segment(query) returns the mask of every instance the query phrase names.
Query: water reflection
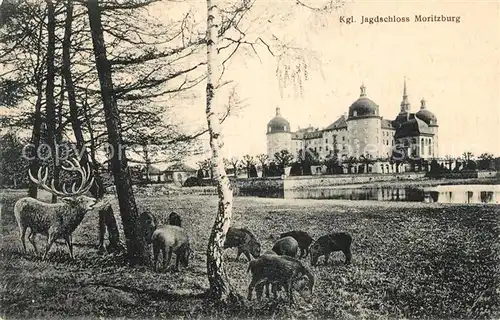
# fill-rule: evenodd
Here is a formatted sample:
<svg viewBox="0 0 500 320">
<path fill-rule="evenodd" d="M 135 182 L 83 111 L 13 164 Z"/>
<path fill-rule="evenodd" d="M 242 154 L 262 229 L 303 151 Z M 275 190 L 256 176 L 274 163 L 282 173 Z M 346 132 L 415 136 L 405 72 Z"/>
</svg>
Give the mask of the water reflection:
<svg viewBox="0 0 500 320">
<path fill-rule="evenodd" d="M 284 198 L 315 199 L 336 199 L 359 200 L 398 201 L 433 202 L 446 203 L 494 203 L 498 204 L 500 200 L 500 185 L 450 185 L 428 188 L 418 188 L 410 187 L 400 188 L 394 187 L 362 188 L 321 188 L 302 190 L 285 190 Z"/>
</svg>

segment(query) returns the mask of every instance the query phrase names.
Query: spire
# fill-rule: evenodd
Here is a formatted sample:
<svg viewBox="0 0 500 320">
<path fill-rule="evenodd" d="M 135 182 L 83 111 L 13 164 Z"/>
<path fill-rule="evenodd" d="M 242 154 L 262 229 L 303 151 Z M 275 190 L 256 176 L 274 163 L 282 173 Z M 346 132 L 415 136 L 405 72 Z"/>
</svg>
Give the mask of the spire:
<svg viewBox="0 0 500 320">
<path fill-rule="evenodd" d="M 360 88 L 361 91 L 360 96 L 361 97 L 365 97 L 366 95 L 366 88 L 364 84 L 364 82 L 363 82 Z"/>
<path fill-rule="evenodd" d="M 406 81 L 406 76 L 404 79 L 403 99 L 400 106 L 401 106 L 401 112 L 409 112 L 410 110 L 410 103 L 408 99 Z"/>
<path fill-rule="evenodd" d="M 423 97 L 421 100 L 421 110 L 426 109 L 426 101 Z"/>
<path fill-rule="evenodd" d="M 281 116 L 280 107 L 276 107 L 276 116 Z"/>
</svg>

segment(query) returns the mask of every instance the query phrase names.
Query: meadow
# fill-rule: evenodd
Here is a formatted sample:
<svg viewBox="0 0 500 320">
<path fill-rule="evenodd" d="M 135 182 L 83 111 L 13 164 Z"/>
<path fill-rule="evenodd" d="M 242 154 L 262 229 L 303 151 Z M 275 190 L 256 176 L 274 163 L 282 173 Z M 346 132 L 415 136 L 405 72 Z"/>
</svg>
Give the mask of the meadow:
<svg viewBox="0 0 500 320">
<path fill-rule="evenodd" d="M 1 221 L 0 252 L 0 317 L 5 318 L 63 318 L 74 317 L 203 319 L 208 318 L 279 318 L 312 319 L 335 318 L 345 319 L 418 318 L 499 318 L 500 214 L 498 205 L 459 205 L 400 202 L 315 200 L 294 200 L 235 197 L 232 226 L 249 228 L 261 242 L 263 250 L 269 249 L 280 233 L 295 229 L 307 231 L 315 238 L 327 233 L 337 231 L 348 231 L 354 239 L 352 265 L 344 266 L 342 253 L 336 253 L 325 266 L 322 259 L 312 270 L 316 278 L 313 295 L 308 301 L 296 294 L 297 304 L 289 308 L 283 300 L 247 301 L 245 308 L 228 312 L 207 308 L 200 296 L 207 288 L 205 251 L 217 204 L 217 197 L 186 195 L 136 198 L 141 210 L 150 209 L 163 223 L 172 210 L 182 215 L 183 227 L 190 233 L 194 257 L 187 268 L 178 273 L 154 272 L 148 267 L 128 267 L 120 255 L 98 255 L 97 250 L 97 213 L 89 213 L 73 235 L 75 246 L 75 260 L 70 262 L 67 248 L 61 243 L 53 247 L 47 261 L 42 261 L 32 253 L 22 254 L 18 231 L 12 212 L 13 201 L 23 195 L 18 192 L 0 192 L 0 202 L 4 203 Z M 226 269 L 233 285 L 245 298 L 250 278 L 245 257 L 235 262 L 235 249 L 226 250 Z M 38 235 L 37 242 L 42 246 L 47 239 Z M 114 204 L 115 214 L 120 225 L 118 207 Z"/>
</svg>

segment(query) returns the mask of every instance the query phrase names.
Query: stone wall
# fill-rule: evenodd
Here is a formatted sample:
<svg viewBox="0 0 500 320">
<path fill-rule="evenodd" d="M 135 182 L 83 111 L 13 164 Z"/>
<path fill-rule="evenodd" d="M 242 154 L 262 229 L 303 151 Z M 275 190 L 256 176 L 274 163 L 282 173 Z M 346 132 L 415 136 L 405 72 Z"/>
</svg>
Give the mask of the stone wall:
<svg viewBox="0 0 500 320">
<path fill-rule="evenodd" d="M 341 175 L 305 176 L 299 176 L 287 177 L 284 181 L 284 189 L 297 189 L 319 187 L 354 184 L 359 184 L 373 182 L 389 181 L 412 180 L 420 179 L 424 177 L 425 173 L 421 173 L 405 172 L 407 173 L 389 174 L 361 174 L 349 175 L 345 174 Z"/>
</svg>

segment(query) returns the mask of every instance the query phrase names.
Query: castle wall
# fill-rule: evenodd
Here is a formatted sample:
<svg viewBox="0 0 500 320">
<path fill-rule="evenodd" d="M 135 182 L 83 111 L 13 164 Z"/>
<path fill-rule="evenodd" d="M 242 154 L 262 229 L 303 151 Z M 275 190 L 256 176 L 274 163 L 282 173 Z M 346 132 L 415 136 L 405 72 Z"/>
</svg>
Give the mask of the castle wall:
<svg viewBox="0 0 500 320">
<path fill-rule="evenodd" d="M 394 148 L 395 144 L 394 138 L 395 130 L 387 129 L 382 129 L 381 141 L 382 143 L 380 157 L 385 158 L 390 157 L 392 154 L 392 149 Z"/>
<path fill-rule="evenodd" d="M 267 134 L 267 153 L 270 159 L 274 159 L 274 154 L 282 150 L 287 150 L 292 153 L 292 146 L 291 133 L 287 132 L 276 132 L 278 133 Z M 293 154 L 295 158 L 297 154 Z"/>
<path fill-rule="evenodd" d="M 352 119 L 347 121 L 348 127 L 348 144 L 351 150 L 350 155 L 357 157 L 368 154 L 375 158 L 382 156 L 382 149 L 381 118 L 362 118 L 360 119 Z"/>
<path fill-rule="evenodd" d="M 436 126 L 432 126 L 430 127 L 434 135 L 433 140 L 433 145 L 432 143 L 433 149 L 433 157 L 435 158 L 439 158 L 439 140 L 438 127 Z"/>
</svg>

